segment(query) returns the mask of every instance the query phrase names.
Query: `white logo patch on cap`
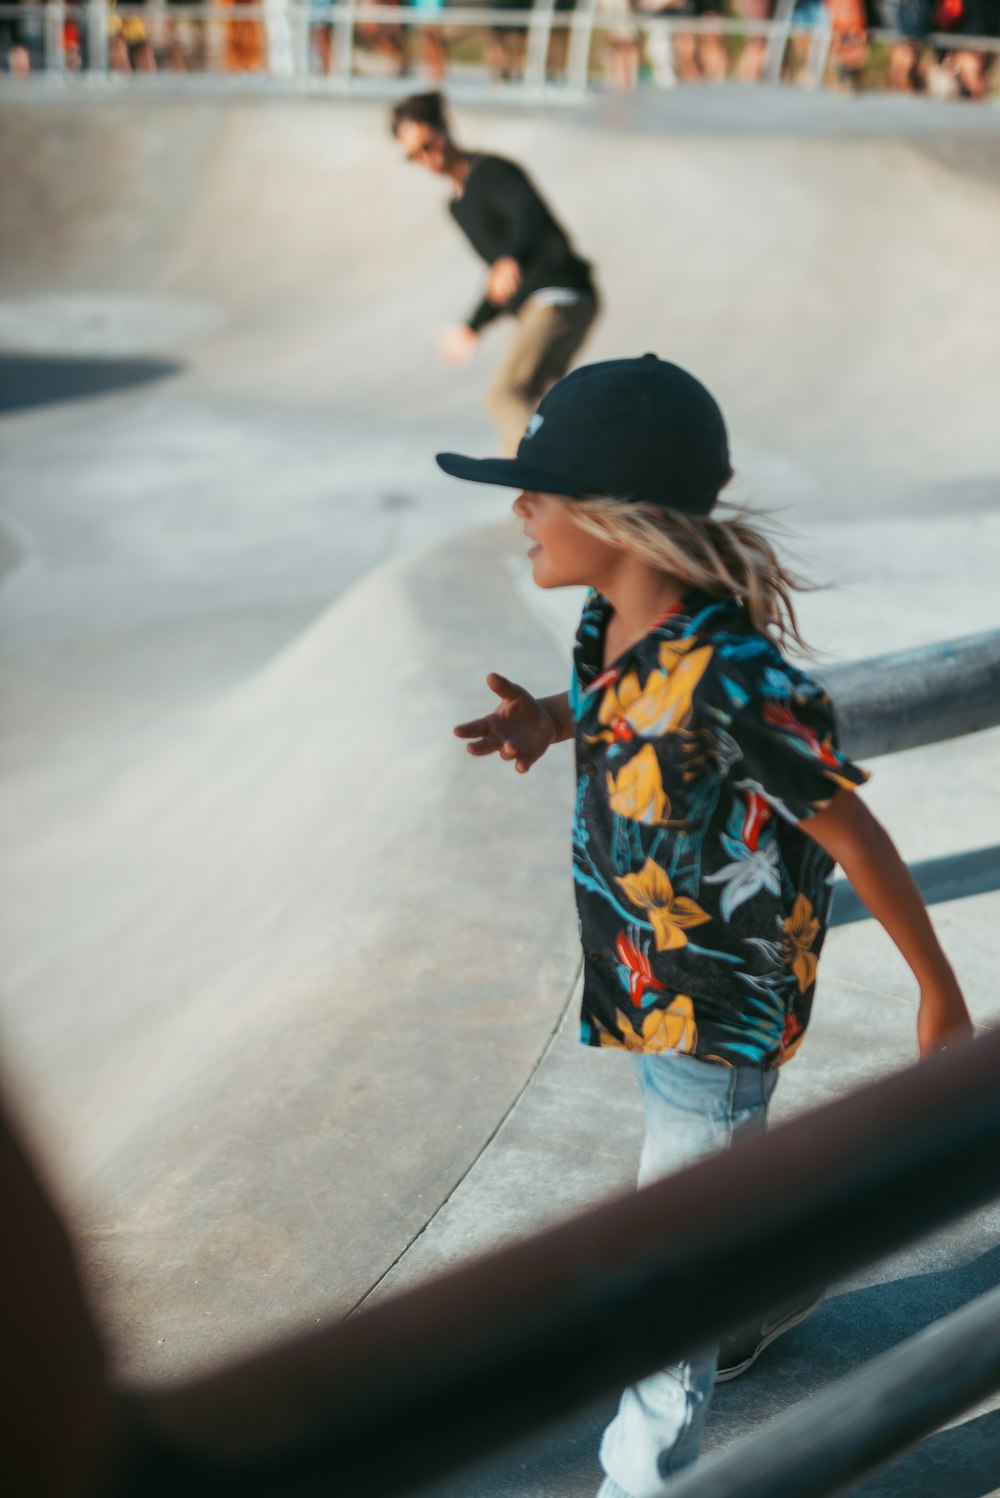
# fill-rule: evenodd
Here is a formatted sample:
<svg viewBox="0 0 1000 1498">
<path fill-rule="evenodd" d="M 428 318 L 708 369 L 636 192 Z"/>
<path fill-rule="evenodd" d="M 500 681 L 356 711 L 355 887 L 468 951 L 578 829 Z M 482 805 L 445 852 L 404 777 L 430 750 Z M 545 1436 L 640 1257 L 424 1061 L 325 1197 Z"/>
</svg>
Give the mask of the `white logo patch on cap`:
<svg viewBox="0 0 1000 1498">
<path fill-rule="evenodd" d="M 524 435 L 524 440 L 531 439 L 537 432 L 544 423 L 544 417 L 536 412 L 530 419 L 527 425 Z"/>
</svg>

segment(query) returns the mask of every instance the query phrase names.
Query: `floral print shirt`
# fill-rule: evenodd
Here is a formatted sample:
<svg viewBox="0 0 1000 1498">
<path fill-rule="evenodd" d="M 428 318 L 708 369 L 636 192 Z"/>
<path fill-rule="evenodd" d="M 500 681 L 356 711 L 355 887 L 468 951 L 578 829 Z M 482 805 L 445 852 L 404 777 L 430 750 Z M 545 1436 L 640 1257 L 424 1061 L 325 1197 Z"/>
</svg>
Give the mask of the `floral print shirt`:
<svg viewBox="0 0 1000 1498">
<path fill-rule="evenodd" d="M 832 704 L 822 687 L 788 662 L 770 640 L 755 631 L 739 602 L 692 591 L 615 663 L 603 669 L 604 636 L 613 608 L 599 593 L 588 596 L 577 634 L 570 699 L 575 722 L 577 787 L 573 834 L 574 876 L 584 956 L 582 1038 L 586 1044 L 647 1052 L 677 1050 L 726 1064 L 780 1064 L 795 1050 L 808 1024 L 818 961 L 827 926 L 834 860 L 797 825 L 829 804 L 838 788 L 860 785 L 868 776 L 838 750 Z"/>
</svg>

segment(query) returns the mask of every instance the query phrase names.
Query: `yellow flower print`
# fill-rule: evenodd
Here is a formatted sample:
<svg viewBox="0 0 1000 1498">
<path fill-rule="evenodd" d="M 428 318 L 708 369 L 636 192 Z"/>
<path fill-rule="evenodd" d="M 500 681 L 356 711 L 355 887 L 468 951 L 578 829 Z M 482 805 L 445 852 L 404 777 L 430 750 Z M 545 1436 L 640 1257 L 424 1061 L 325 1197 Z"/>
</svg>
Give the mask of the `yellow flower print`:
<svg viewBox="0 0 1000 1498">
<path fill-rule="evenodd" d="M 863 781 L 850 780 L 835 773 L 825 766 L 824 773 L 826 777 L 840 787 L 853 792 L 857 790 L 858 786 L 871 778 L 870 773 L 864 770 L 858 771 L 863 777 Z M 830 803 L 821 803 L 825 805 Z"/>
<path fill-rule="evenodd" d="M 641 688 L 636 671 L 630 671 L 605 690 L 598 716 L 602 724 L 609 724 L 617 718 L 624 718 L 630 708 L 641 694 Z"/>
<path fill-rule="evenodd" d="M 650 1010 L 641 1016 L 641 1030 L 636 1030 L 634 1021 L 619 1010 L 616 1014 L 621 1040 L 604 1029 L 601 1034 L 601 1045 L 607 1047 L 623 1047 L 630 1052 L 653 1052 L 676 1051 L 691 1053 L 696 1049 L 698 1037 L 691 996 L 678 994 L 667 1008 Z"/>
<path fill-rule="evenodd" d="M 814 917 L 812 904 L 801 891 L 796 897 L 791 914 L 784 920 L 785 949 L 786 955 L 798 984 L 800 992 L 804 993 L 815 980 L 819 960 L 811 949 L 820 930 L 820 922 Z"/>
<path fill-rule="evenodd" d="M 605 732 L 602 737 L 627 740 L 635 735 L 649 739 L 684 728 L 691 718 L 693 693 L 712 657 L 712 646 L 697 646 L 694 637 L 662 642 L 659 653 L 660 669 L 652 671 L 642 686 L 635 671 L 631 671 L 605 691 L 598 715 Z"/>
<path fill-rule="evenodd" d="M 602 732 L 596 736 L 597 740 L 612 742 L 620 741 L 627 742 L 635 736 L 628 718 L 629 711 L 642 694 L 637 672 L 632 671 L 607 688 L 603 695 L 597 717 L 602 726 Z"/>
<path fill-rule="evenodd" d="M 697 646 L 695 636 L 661 642 L 659 653 L 659 663 L 669 682 L 669 687 L 664 691 L 662 705 L 669 715 L 669 721 L 655 731 L 660 733 L 685 727 L 690 720 L 694 693 L 713 656 L 713 647 L 705 645 Z"/>
<path fill-rule="evenodd" d="M 670 801 L 663 787 L 659 763 L 653 746 L 648 744 L 623 767 L 616 779 L 609 771 L 607 777 L 609 801 L 612 811 L 622 816 L 649 826 L 665 823 L 670 818 Z"/>
<path fill-rule="evenodd" d="M 688 897 L 675 896 L 671 881 L 665 871 L 651 859 L 647 859 L 642 871 L 616 878 L 630 904 L 648 912 L 653 931 L 655 945 L 658 952 L 686 946 L 688 940 L 686 929 L 708 922 L 712 917 Z"/>
</svg>

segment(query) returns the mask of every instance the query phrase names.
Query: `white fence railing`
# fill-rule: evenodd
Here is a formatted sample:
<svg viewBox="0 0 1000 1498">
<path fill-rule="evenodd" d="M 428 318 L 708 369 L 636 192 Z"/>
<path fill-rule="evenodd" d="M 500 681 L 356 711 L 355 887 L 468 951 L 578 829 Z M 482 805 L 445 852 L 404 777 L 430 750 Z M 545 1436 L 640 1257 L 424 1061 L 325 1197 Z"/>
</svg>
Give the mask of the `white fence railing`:
<svg viewBox="0 0 1000 1498">
<path fill-rule="evenodd" d="M 411 5 L 368 3 L 349 0 L 262 0 L 258 3 L 194 4 L 150 0 L 146 5 L 110 5 L 104 0 L 77 5 L 50 0 L 32 5 L 0 4 L 0 80 L 40 77 L 101 83 L 130 74 L 148 87 L 158 75 L 177 79 L 178 73 L 216 80 L 225 78 L 344 90 L 413 87 L 404 37 L 433 35 L 441 39 L 451 81 L 459 80 L 464 92 L 493 91 L 485 55 L 489 36 L 513 30 L 526 37 L 514 93 L 579 98 L 599 75 L 602 43 L 634 40 L 665 61 L 651 72 L 654 85 L 672 83 L 671 48 L 676 38 L 733 38 L 764 45 L 756 76 L 767 82 L 781 81 L 791 41 L 801 41 L 796 83 L 817 89 L 823 82 L 835 39 L 826 7 L 808 24 L 794 17 L 795 0 L 778 0 L 771 20 L 676 16 L 668 12 L 612 10 L 605 0 L 578 0 L 574 10 L 556 9 L 556 0 L 543 0 L 519 10 L 447 4 L 435 11 L 417 0 Z M 934 34 L 919 39 L 883 30 L 868 32 L 869 41 L 933 47 L 943 52 L 1000 53 L 1000 38 Z M 398 68 L 378 64 L 380 47 L 394 49 Z M 329 38 L 320 54 L 316 34 Z M 558 57 L 552 39 L 561 33 Z"/>
</svg>

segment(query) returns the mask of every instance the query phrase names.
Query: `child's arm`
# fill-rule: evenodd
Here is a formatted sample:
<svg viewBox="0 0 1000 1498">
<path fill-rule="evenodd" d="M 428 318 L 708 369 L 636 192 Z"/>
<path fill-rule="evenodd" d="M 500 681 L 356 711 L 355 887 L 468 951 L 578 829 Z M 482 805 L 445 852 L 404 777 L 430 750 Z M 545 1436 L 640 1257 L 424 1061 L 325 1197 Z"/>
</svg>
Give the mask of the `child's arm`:
<svg viewBox="0 0 1000 1498">
<path fill-rule="evenodd" d="M 565 741 L 573 736 L 573 725 L 567 692 L 537 700 L 524 689 L 496 673 L 490 673 L 486 679 L 488 687 L 500 698 L 500 705 L 486 717 L 456 726 L 455 736 L 471 740 L 467 745 L 468 752 L 476 756 L 484 756 L 497 751 L 503 759 L 514 761 L 516 771 L 524 773 L 555 743 Z"/>
<path fill-rule="evenodd" d="M 949 1042 L 972 1035 L 971 1019 L 954 974 L 937 939 L 915 882 L 887 833 L 860 798 L 851 792 L 838 791 L 831 805 L 798 825 L 839 863 L 852 886 L 873 917 L 880 922 L 912 970 L 919 986 L 918 1041 L 921 1055 L 925 1057 Z"/>
</svg>

